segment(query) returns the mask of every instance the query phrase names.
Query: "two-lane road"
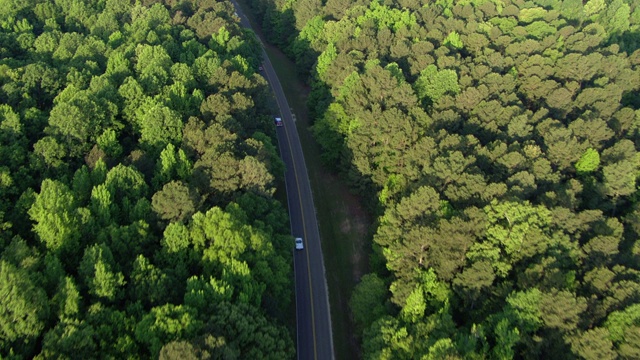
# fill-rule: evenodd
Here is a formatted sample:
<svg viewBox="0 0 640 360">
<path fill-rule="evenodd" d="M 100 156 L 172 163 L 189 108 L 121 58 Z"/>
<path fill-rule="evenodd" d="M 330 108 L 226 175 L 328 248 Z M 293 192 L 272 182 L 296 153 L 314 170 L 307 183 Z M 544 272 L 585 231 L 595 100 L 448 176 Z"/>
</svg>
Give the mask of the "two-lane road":
<svg viewBox="0 0 640 360">
<path fill-rule="evenodd" d="M 276 128 L 280 152 L 286 167 L 285 179 L 292 235 L 304 238 L 304 250 L 293 250 L 296 294 L 297 340 L 297 354 L 299 360 L 305 359 L 334 360 L 330 312 L 326 277 L 314 203 L 306 166 L 294 119 L 278 78 L 269 58 L 263 48 L 263 72 L 271 86 L 285 126 Z M 250 24 L 237 3 L 232 1 L 243 26 L 251 28 Z"/>
</svg>

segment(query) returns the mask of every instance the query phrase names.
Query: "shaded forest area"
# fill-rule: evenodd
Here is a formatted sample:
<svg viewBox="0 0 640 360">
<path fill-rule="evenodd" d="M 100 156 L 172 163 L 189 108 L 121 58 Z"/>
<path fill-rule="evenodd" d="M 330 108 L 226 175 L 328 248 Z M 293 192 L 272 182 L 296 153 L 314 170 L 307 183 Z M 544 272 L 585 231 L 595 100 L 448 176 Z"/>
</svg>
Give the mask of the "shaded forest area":
<svg viewBox="0 0 640 360">
<path fill-rule="evenodd" d="M 296 0 L 251 0 L 252 8 L 261 20 L 265 33 L 294 59 L 312 86 L 309 105 L 314 117 L 313 132 L 323 148 L 326 163 L 339 171 L 378 216 L 371 258 L 373 273 L 364 276 L 351 297 L 352 316 L 359 330 L 364 359 L 640 359 L 640 195 L 637 184 L 640 173 L 640 68 L 640 2 L 635 0 L 443 0 L 427 1 L 405 0 Z"/>
<path fill-rule="evenodd" d="M 273 198 L 276 183 L 282 181 L 284 166 L 277 153 L 266 81 L 255 72 L 261 61 L 260 48 L 254 34 L 240 27 L 231 2 L 210 0 L 141 1 L 134 4 L 128 0 L 75 1 L 53 0 L 0 0 L 0 308 L 0 357 L 8 359 L 83 358 L 128 359 L 151 358 L 172 359 L 211 358 L 282 359 L 295 357 L 293 342 L 285 323 L 293 295 L 291 252 L 293 246 L 285 207 Z"/>
</svg>

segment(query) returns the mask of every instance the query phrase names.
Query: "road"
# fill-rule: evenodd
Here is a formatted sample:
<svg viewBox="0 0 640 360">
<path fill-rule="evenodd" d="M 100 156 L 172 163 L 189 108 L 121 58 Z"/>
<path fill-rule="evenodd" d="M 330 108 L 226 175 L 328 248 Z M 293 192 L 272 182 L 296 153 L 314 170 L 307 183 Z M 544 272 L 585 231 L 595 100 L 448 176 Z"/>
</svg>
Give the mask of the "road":
<svg viewBox="0 0 640 360">
<path fill-rule="evenodd" d="M 292 236 L 304 238 L 304 250 L 293 250 L 296 300 L 297 344 L 297 360 L 315 359 L 326 360 L 334 359 L 330 312 L 326 277 L 314 203 L 306 166 L 299 137 L 296 128 L 295 121 L 276 73 L 263 47 L 263 74 L 271 86 L 285 126 L 276 128 L 280 152 L 286 167 L 285 179 Z M 237 2 L 232 1 L 242 25 L 251 29 L 250 24 Z"/>
</svg>

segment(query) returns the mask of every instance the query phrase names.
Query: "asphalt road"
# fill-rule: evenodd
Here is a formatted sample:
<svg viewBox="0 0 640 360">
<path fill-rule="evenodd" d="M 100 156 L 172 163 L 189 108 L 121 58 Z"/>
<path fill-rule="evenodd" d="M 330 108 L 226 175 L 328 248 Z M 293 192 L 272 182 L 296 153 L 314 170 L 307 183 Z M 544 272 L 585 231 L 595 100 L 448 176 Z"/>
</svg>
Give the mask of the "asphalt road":
<svg viewBox="0 0 640 360">
<path fill-rule="evenodd" d="M 262 47 L 264 61 L 262 73 L 270 84 L 277 102 L 284 126 L 276 128 L 280 152 L 286 167 L 285 179 L 292 235 L 296 237 L 302 237 L 304 242 L 304 250 L 293 250 L 296 294 L 297 356 L 299 360 L 313 359 L 326 360 L 334 359 L 330 312 L 327 285 L 319 232 L 314 204 L 308 175 L 300 141 L 296 128 L 296 124 L 276 73 L 267 54 Z M 251 28 L 250 24 L 237 3 L 232 1 L 243 26 Z"/>
</svg>

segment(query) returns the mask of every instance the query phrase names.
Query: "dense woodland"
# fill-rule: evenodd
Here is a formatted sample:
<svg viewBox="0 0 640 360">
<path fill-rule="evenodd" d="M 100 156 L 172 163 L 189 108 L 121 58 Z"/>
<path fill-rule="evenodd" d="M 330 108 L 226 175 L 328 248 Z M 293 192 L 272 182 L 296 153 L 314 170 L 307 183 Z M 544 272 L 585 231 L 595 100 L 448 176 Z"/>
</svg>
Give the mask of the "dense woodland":
<svg viewBox="0 0 640 360">
<path fill-rule="evenodd" d="M 231 2 L 210 0 L 140 1 L 118 0 L 0 0 L 0 279 L 0 359 L 89 359 L 294 358 L 293 339 L 285 324 L 292 297 L 291 239 L 286 209 L 273 197 L 277 183 L 282 180 L 284 167 L 276 152 L 267 83 L 256 72 L 261 60 L 256 36 L 240 27 Z"/>
<path fill-rule="evenodd" d="M 264 32 L 294 59 L 312 86 L 309 103 L 314 119 L 313 129 L 329 167 L 333 165 L 365 199 L 376 199 L 368 205 L 379 216 L 373 236 L 372 272 L 362 278 L 351 299 L 352 315 L 360 331 L 363 357 L 371 359 L 640 359 L 640 194 L 636 183 L 640 174 L 640 0 L 373 0 L 296 0 L 251 0 L 251 7 L 261 20 Z"/>
</svg>

